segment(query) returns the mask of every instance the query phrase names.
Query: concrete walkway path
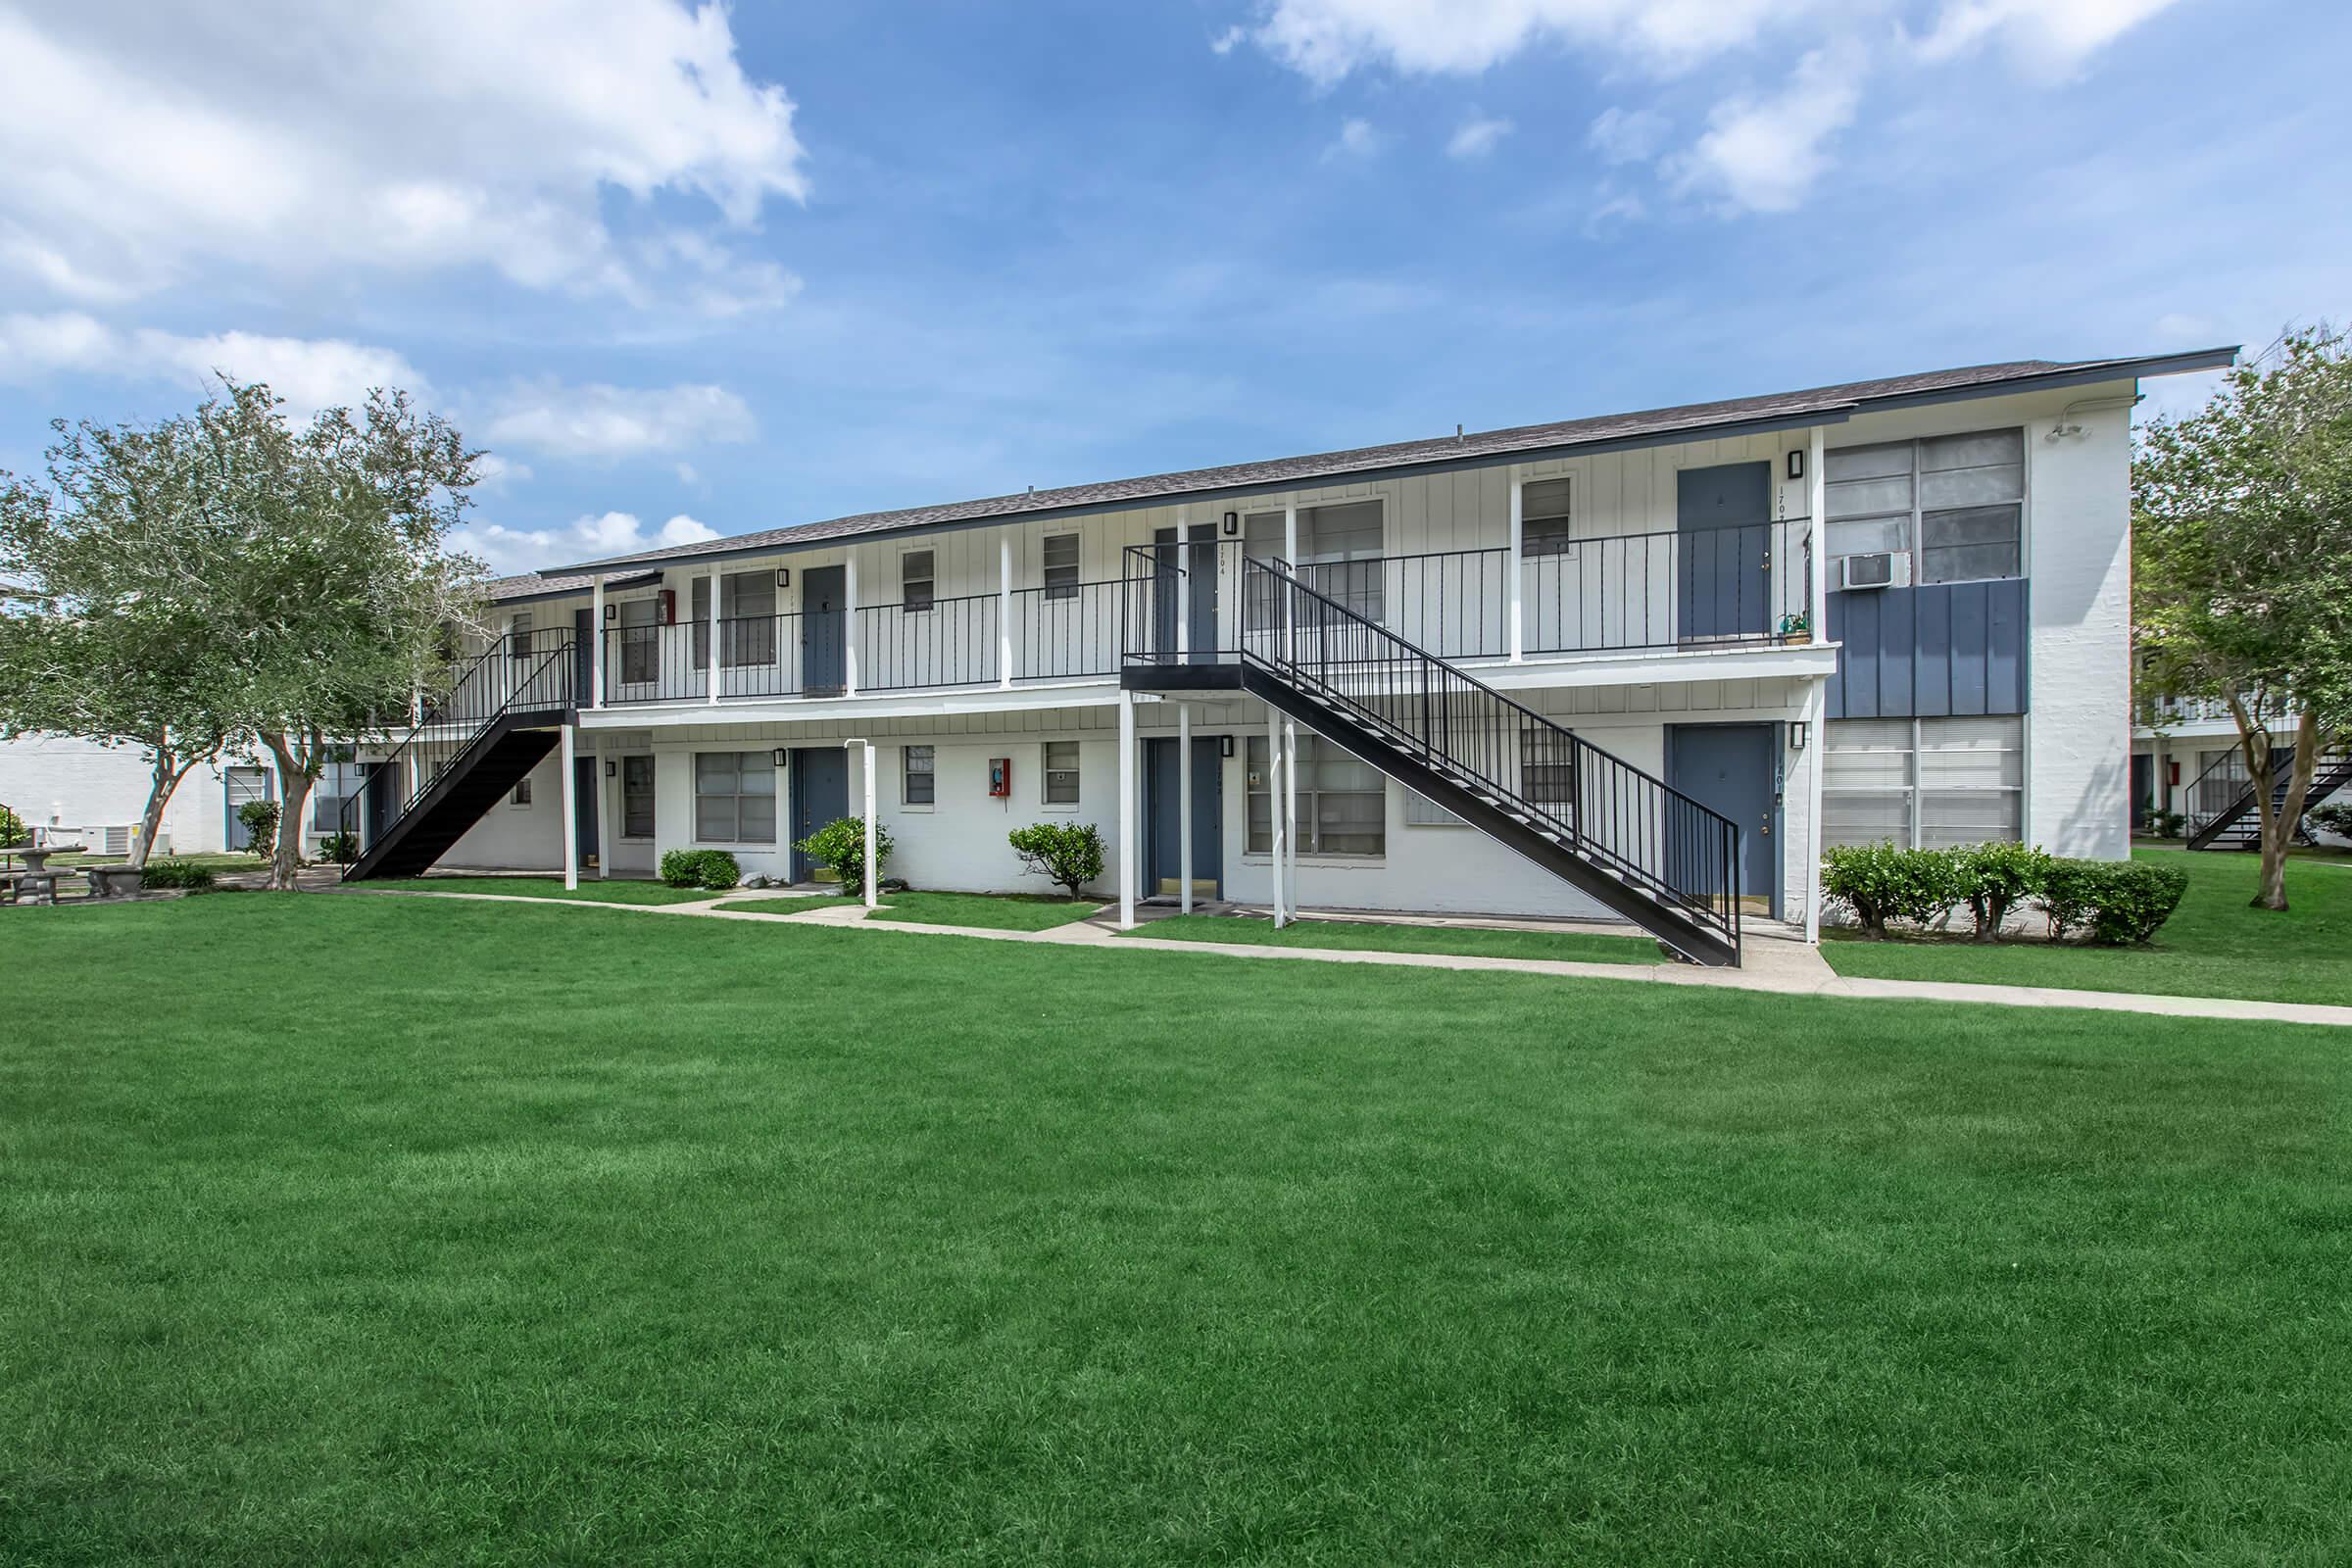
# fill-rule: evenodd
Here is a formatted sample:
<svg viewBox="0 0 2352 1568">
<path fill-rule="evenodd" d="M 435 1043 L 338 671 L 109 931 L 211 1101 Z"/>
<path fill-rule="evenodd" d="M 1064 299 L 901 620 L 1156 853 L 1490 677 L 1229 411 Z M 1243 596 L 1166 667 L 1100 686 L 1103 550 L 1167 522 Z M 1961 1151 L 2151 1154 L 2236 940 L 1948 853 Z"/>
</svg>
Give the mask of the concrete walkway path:
<svg viewBox="0 0 2352 1568">
<path fill-rule="evenodd" d="M 1518 973 L 1838 999 L 1952 1003 L 2026 1007 L 2061 1007 L 2147 1015 L 2352 1027 L 2352 1006 L 1948 982 L 1917 982 L 1839 976 L 1811 945 L 1782 934 L 1749 935 L 1740 969 L 1667 963 L 1651 965 L 1171 940 L 1120 934 L 1101 915 L 1035 932 L 901 921 L 868 921 L 862 904 L 824 898 L 808 910 L 780 913 L 730 910 L 728 904 L 778 896 L 771 890 L 740 891 L 687 904 L 638 905 L 520 895 L 354 888 L 337 890 L 349 896 L 437 898 L 719 918 L 730 921 L 807 924 L 868 931 L 1116 950 L 1136 949 L 1214 956 Z"/>
</svg>

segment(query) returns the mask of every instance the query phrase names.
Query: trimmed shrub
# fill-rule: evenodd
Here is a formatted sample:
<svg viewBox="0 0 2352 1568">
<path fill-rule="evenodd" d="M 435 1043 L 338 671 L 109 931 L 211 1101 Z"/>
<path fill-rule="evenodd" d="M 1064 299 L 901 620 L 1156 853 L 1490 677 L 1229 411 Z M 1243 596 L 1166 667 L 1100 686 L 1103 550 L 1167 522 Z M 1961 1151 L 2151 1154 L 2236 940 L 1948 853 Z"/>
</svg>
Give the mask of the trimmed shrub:
<svg viewBox="0 0 2352 1568">
<path fill-rule="evenodd" d="M 1104 848 L 1099 829 L 1093 824 L 1037 823 L 1009 833 L 1008 842 L 1028 873 L 1043 875 L 1068 892 L 1073 899 L 1084 896 L 1086 885 L 1104 873 Z"/>
<path fill-rule="evenodd" d="M 2174 912 L 2187 888 L 2187 873 L 2176 867 L 2133 861 L 2059 860 L 2052 861 L 2039 901 L 2049 917 L 2052 939 L 2062 939 L 2074 931 L 2086 931 L 2092 943 L 2111 946 L 2145 944 Z"/>
<path fill-rule="evenodd" d="M 142 887 L 146 889 L 179 889 L 191 891 L 201 891 L 213 887 L 216 873 L 209 867 L 183 859 L 164 858 L 149 861 L 143 870 Z"/>
<path fill-rule="evenodd" d="M 1824 853 L 1823 887 L 1826 896 L 1852 910 L 1865 938 L 1886 940 L 1888 920 L 1899 919 L 1925 926 L 1938 921 L 1962 901 L 1953 858 L 1945 852 L 1896 849 L 1890 842 L 1873 845 L 1834 848 Z"/>
<path fill-rule="evenodd" d="M 724 851 L 680 849 L 665 852 L 659 862 L 658 875 L 664 884 L 672 888 L 725 891 L 739 885 L 740 865 L 732 854 Z"/>
<path fill-rule="evenodd" d="M 17 848 L 28 844 L 30 836 L 20 815 L 4 804 L 0 804 L 0 850 Z"/>
<path fill-rule="evenodd" d="M 2328 803 L 2311 808 L 2306 814 L 2313 825 L 2332 834 L 2352 838 L 2352 804 Z"/>
<path fill-rule="evenodd" d="M 828 824 L 793 846 L 839 877 L 843 893 L 862 896 L 864 818 L 843 817 Z M 887 826 L 875 824 L 877 887 L 881 882 L 880 871 L 888 862 L 894 847 Z"/>
<path fill-rule="evenodd" d="M 238 809 L 236 818 L 249 834 L 248 853 L 266 859 L 274 854 L 279 822 L 279 803 L 270 799 L 245 802 Z"/>
<path fill-rule="evenodd" d="M 2011 910 L 2041 890 L 2053 858 L 2036 847 L 1997 840 L 1949 851 L 1958 897 L 1969 906 L 1974 923 L 1974 940 L 1987 942 L 1996 940 Z"/>
<path fill-rule="evenodd" d="M 360 851 L 357 833 L 344 831 L 326 835 L 320 840 L 319 851 L 321 858 L 338 865 L 349 865 L 359 858 Z"/>
<path fill-rule="evenodd" d="M 2150 813 L 2148 821 L 2153 836 L 2170 839 L 2183 836 L 2186 821 L 2184 813 L 2175 810 L 2157 810 Z"/>
</svg>

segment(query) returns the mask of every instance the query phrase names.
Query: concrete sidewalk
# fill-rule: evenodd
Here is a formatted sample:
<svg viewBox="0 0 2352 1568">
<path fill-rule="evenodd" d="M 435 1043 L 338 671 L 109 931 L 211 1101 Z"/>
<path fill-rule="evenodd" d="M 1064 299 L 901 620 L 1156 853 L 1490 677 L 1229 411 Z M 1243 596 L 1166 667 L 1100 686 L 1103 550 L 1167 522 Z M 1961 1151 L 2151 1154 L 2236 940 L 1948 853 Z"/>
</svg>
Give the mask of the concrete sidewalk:
<svg viewBox="0 0 2352 1568">
<path fill-rule="evenodd" d="M 717 918 L 730 921 L 807 924 L 867 931 L 1115 950 L 1136 949 L 1200 956 L 1530 974 L 1836 999 L 1948 1003 L 2041 1008 L 2059 1007 L 2146 1015 L 2352 1027 L 2352 1006 L 1946 982 L 1916 982 L 1838 976 L 1813 946 L 1778 933 L 1749 936 L 1738 970 L 1669 962 L 1647 965 L 1185 941 L 1120 934 L 1100 915 L 1036 932 L 894 921 L 867 922 L 862 904 L 826 898 L 805 912 L 732 912 L 726 904 L 776 894 L 738 892 L 687 904 L 635 905 L 511 895 L 352 888 L 337 890 L 352 896 L 434 898 Z"/>
</svg>

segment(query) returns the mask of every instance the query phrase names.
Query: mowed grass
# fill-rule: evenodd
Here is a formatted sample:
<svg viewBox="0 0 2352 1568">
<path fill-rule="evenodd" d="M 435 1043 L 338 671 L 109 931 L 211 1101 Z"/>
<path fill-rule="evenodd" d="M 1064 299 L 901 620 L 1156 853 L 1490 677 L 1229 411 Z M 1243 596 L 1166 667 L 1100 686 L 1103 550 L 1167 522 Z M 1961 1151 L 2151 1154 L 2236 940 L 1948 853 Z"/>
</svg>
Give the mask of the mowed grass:
<svg viewBox="0 0 2352 1568">
<path fill-rule="evenodd" d="M 2140 847 L 2133 858 L 2180 867 L 2190 882 L 2181 904 L 2148 947 L 2124 949 L 2012 940 L 1986 946 L 1959 939 L 1872 943 L 1825 929 L 1824 956 L 1839 974 L 1907 980 L 1935 980 L 2352 1005 L 2352 862 L 2339 858 L 2291 857 L 2285 873 L 2290 908 L 2282 913 L 2249 907 L 2258 883 L 2259 858 L 2251 854 Z"/>
<path fill-rule="evenodd" d="M 1342 950 L 1435 954 L 1566 961 L 1652 964 L 1668 961 L 1655 939 L 1591 934 L 1410 925 L 1308 918 L 1277 929 L 1268 918 L 1195 914 L 1172 916 L 1140 924 L 1129 936 L 1216 943 Z"/>
<path fill-rule="evenodd" d="M 1053 928 L 1085 918 L 1102 906 L 1102 900 L 1074 900 L 1051 895 L 987 895 L 933 892 L 912 892 L 883 896 L 880 907 L 866 917 L 871 920 L 923 923 L 998 929 L 1040 930 Z"/>
<path fill-rule="evenodd" d="M 1585 981 L 1068 949 L 416 899 L 251 895 L 96 909 L 7 911 L 12 1001 L 0 1059 L 0 1560 L 47 1563 L 738 1562 L 2339 1563 L 2351 1558 L 2352 1051 L 2329 1029 L 1777 997 Z"/>
<path fill-rule="evenodd" d="M 514 876 L 476 876 L 447 875 L 401 879 L 373 879 L 350 885 L 354 890 L 470 894 L 651 906 L 706 902 L 721 896 L 704 889 L 676 889 L 655 881 L 581 879 L 576 890 L 566 890 L 560 878 Z"/>
</svg>

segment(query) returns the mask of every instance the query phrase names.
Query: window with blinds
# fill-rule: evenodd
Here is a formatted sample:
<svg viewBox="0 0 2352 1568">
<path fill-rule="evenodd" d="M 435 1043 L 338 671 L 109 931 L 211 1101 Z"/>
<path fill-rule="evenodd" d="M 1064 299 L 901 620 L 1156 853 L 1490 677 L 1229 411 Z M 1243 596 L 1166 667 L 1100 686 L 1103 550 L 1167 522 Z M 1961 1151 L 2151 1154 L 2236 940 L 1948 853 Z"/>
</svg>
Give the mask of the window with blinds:
<svg viewBox="0 0 2352 1568">
<path fill-rule="evenodd" d="M 1572 549 L 1575 542 L 1571 529 L 1569 478 L 1529 482 L 1522 487 L 1521 528 L 1521 555 L 1526 558 L 1560 555 Z"/>
<path fill-rule="evenodd" d="M 1916 582 L 1936 583 L 2011 578 L 2022 575 L 2022 521 L 2025 479 L 2023 431 L 2013 428 L 1834 450 L 1825 455 L 1828 552 L 1833 561 L 1850 555 L 1915 551 Z"/>
<path fill-rule="evenodd" d="M 1383 555 L 1385 547 L 1381 503 L 1375 501 L 1300 508 L 1298 513 L 1297 567 L 1301 581 L 1360 615 L 1378 621 L 1385 609 Z M 1252 514 L 1245 521 L 1245 553 L 1256 559 L 1290 559 L 1285 537 L 1285 518 L 1281 511 Z"/>
<path fill-rule="evenodd" d="M 1375 769 L 1318 736 L 1298 736 L 1298 855 L 1326 857 L 1377 857 L 1385 854 L 1385 778 Z M 1250 737 L 1248 755 L 1248 851 L 1254 854 L 1271 853 L 1273 813 L 1277 808 L 1265 737 Z"/>
<path fill-rule="evenodd" d="M 769 844 L 776 842 L 776 773 L 768 752 L 725 753 L 698 753 L 695 758 L 696 836 L 700 842 Z"/>
<path fill-rule="evenodd" d="M 760 571 L 724 574 L 721 591 L 720 656 L 723 668 L 775 663 L 778 650 L 777 593 L 773 571 Z M 710 579 L 707 575 L 693 578 L 690 591 L 693 656 L 697 668 L 707 667 L 709 658 Z"/>
<path fill-rule="evenodd" d="M 1906 848 L 1939 849 L 1983 842 L 2022 840 L 2024 748 L 2022 715 L 1908 718 L 1832 721 L 1825 725 L 1823 837 L 1826 846 L 1862 845 L 1887 841 Z"/>
</svg>

